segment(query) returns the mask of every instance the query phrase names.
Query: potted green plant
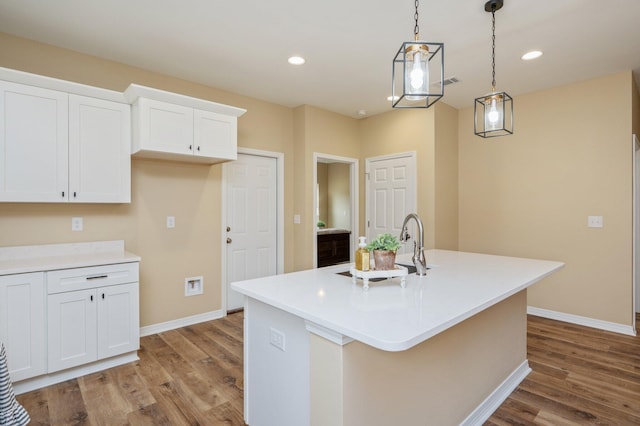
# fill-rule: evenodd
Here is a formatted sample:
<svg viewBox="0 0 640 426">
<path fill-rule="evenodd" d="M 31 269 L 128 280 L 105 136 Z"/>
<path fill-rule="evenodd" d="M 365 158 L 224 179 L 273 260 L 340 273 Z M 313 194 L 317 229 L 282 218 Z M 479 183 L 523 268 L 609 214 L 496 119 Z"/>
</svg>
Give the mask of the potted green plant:
<svg viewBox="0 0 640 426">
<path fill-rule="evenodd" d="M 372 241 L 367 245 L 367 249 L 373 251 L 375 266 L 375 270 L 389 270 L 394 269 L 397 248 L 398 249 L 401 245 L 396 237 L 387 233 L 380 234 Z"/>
<path fill-rule="evenodd" d="M 317 223 L 317 228 L 321 229 L 326 227 L 326 225 L 324 221 L 320 220 L 318 220 Z"/>
</svg>

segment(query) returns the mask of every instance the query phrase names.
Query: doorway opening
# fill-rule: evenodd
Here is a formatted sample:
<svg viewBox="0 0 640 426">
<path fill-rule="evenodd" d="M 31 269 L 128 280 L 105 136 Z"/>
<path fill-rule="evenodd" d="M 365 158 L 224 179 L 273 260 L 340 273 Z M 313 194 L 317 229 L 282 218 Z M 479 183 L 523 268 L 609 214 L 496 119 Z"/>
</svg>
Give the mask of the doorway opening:
<svg viewBox="0 0 640 426">
<path fill-rule="evenodd" d="M 314 214 L 313 239 L 313 268 L 334 264 L 353 261 L 353 254 L 359 232 L 358 187 L 358 159 L 314 152 L 313 157 L 313 178 L 314 186 L 313 209 Z M 330 248 L 325 251 L 325 246 Z"/>
</svg>

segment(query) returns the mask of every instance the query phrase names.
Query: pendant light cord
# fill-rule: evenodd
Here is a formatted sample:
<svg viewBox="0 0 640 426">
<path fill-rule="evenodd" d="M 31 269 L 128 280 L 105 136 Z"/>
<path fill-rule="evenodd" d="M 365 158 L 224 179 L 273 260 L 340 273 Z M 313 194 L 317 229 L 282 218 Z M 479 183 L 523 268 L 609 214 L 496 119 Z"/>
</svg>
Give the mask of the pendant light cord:
<svg viewBox="0 0 640 426">
<path fill-rule="evenodd" d="M 414 18 L 415 22 L 414 31 L 414 41 L 418 41 L 419 37 L 419 31 L 418 16 L 419 18 L 418 11 L 419 1 L 415 0 L 415 9 Z"/>
<path fill-rule="evenodd" d="M 496 8 L 494 4 L 492 7 L 492 92 L 496 93 L 495 67 L 495 12 Z"/>
</svg>

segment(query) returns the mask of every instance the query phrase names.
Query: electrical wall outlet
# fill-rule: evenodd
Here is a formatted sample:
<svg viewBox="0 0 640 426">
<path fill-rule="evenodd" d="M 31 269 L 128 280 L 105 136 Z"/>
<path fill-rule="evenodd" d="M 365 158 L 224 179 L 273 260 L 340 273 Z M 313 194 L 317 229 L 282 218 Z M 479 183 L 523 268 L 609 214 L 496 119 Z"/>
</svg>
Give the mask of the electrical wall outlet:
<svg viewBox="0 0 640 426">
<path fill-rule="evenodd" d="M 284 333 L 281 331 L 274 328 L 270 327 L 270 333 L 269 340 L 270 344 L 274 346 L 284 352 L 285 350 L 286 337 Z"/>
<path fill-rule="evenodd" d="M 294 217 L 294 224 L 300 224 L 301 222 L 301 216 L 299 214 L 295 214 Z"/>
<path fill-rule="evenodd" d="M 603 226 L 603 216 L 588 216 L 588 227 L 593 228 L 602 228 Z"/>
<path fill-rule="evenodd" d="M 72 231 L 83 231 L 83 218 L 81 217 L 72 217 L 72 221 L 71 226 Z"/>
<path fill-rule="evenodd" d="M 166 227 L 170 229 L 175 228 L 175 216 L 167 216 L 166 219 Z"/>
</svg>

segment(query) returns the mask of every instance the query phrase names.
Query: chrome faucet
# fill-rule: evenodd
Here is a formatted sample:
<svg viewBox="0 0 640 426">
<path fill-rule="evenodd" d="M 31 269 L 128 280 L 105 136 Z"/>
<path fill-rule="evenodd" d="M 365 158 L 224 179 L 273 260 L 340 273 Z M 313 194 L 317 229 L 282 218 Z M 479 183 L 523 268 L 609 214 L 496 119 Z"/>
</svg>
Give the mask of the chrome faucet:
<svg viewBox="0 0 640 426">
<path fill-rule="evenodd" d="M 412 260 L 416 268 L 416 274 L 422 276 L 426 275 L 427 271 L 426 261 L 424 253 L 424 231 L 422 222 L 418 215 L 414 213 L 410 213 L 405 217 L 401 230 L 400 241 L 404 243 L 412 237 L 408 234 L 407 224 L 410 219 L 414 219 L 418 225 L 419 239 L 414 241 L 414 251 Z"/>
</svg>

